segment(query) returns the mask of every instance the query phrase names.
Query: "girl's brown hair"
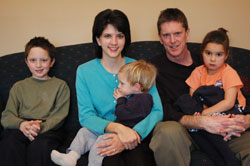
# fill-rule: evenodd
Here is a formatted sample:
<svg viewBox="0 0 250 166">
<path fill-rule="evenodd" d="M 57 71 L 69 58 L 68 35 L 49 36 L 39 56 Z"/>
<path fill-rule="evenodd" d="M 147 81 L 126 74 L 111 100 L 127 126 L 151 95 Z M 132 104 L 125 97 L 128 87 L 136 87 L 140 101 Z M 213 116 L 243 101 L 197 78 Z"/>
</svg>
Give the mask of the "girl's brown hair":
<svg viewBox="0 0 250 166">
<path fill-rule="evenodd" d="M 229 55 L 230 54 L 230 50 L 229 39 L 227 33 L 228 31 L 223 28 L 219 28 L 218 30 L 215 30 L 208 33 L 203 40 L 202 44 L 201 45 L 201 53 L 203 52 L 205 48 L 208 43 L 214 43 L 223 45 L 225 53 L 227 54 L 225 55 Z"/>
</svg>

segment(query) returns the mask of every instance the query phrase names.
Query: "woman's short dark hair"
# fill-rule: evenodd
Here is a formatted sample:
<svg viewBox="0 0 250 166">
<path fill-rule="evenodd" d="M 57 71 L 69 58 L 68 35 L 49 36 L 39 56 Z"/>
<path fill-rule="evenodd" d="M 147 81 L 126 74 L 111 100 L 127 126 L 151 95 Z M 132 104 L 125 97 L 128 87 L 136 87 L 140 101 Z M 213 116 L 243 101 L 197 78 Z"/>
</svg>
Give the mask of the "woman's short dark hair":
<svg viewBox="0 0 250 166">
<path fill-rule="evenodd" d="M 101 46 L 98 45 L 96 38 L 99 38 L 101 35 L 103 31 L 107 26 L 109 24 L 113 25 L 119 32 L 122 32 L 125 36 L 125 45 L 123 50 L 122 51 L 122 56 L 124 56 L 128 47 L 129 46 L 131 42 L 130 27 L 129 22 L 127 17 L 122 11 L 118 10 L 115 10 L 107 9 L 103 11 L 99 12 L 95 18 L 92 30 L 92 39 L 94 46 L 94 50 L 96 57 L 101 59 L 102 57 L 102 50 Z"/>
<path fill-rule="evenodd" d="M 25 49 L 25 58 L 26 60 L 30 51 L 33 47 L 38 47 L 42 48 L 48 52 L 49 56 L 51 59 L 51 60 L 55 59 L 56 49 L 54 45 L 49 42 L 49 40 L 43 37 L 35 37 L 33 38 L 26 44 Z"/>
</svg>

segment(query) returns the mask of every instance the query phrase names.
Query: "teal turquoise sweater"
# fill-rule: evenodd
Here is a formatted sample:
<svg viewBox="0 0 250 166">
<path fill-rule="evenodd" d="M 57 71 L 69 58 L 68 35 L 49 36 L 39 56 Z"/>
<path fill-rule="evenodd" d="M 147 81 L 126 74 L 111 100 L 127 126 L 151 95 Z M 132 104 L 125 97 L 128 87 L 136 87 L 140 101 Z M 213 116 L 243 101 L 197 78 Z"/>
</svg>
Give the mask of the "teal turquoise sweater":
<svg viewBox="0 0 250 166">
<path fill-rule="evenodd" d="M 109 123 L 115 121 L 116 118 L 115 113 L 116 100 L 113 96 L 114 89 L 117 88 L 119 83 L 117 74 L 112 74 L 105 70 L 101 63 L 100 59 L 95 59 L 79 66 L 77 70 L 76 87 L 78 104 L 79 118 L 80 124 L 85 127 L 92 131 L 100 134 L 104 134 L 104 130 Z M 159 95 L 155 85 L 153 86 L 149 92 L 153 98 L 153 107 L 151 113 L 143 120 L 136 125 L 132 128 L 139 133 L 142 140 L 149 134 L 157 123 L 163 119 L 163 112 L 161 103 Z M 126 57 L 125 58 L 125 63 L 130 63 L 136 60 Z"/>
</svg>

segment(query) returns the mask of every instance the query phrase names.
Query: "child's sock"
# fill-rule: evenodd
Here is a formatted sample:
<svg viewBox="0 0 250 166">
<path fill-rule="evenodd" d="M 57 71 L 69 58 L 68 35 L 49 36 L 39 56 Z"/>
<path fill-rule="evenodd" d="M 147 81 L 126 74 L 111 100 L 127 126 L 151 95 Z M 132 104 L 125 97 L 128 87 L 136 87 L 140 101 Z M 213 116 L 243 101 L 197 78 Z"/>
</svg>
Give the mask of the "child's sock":
<svg viewBox="0 0 250 166">
<path fill-rule="evenodd" d="M 68 153 L 67 154 L 61 153 L 55 150 L 52 150 L 51 155 L 51 160 L 58 165 L 65 166 L 76 166 L 77 161 L 80 157 L 75 151 L 71 151 Z"/>
</svg>

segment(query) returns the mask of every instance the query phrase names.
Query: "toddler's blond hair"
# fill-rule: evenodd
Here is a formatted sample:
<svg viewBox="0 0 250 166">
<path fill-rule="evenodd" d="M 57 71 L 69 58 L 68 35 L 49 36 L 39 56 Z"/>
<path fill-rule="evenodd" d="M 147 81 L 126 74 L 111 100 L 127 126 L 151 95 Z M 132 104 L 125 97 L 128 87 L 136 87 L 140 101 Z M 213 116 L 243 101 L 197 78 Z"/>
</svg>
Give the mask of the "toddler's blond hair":
<svg viewBox="0 0 250 166">
<path fill-rule="evenodd" d="M 127 80 L 132 86 L 138 83 L 141 85 L 142 92 L 148 92 L 153 85 L 155 84 L 156 74 L 157 76 L 157 70 L 155 66 L 143 60 L 140 60 L 130 63 L 124 65 L 120 68 L 119 73 L 123 73 L 127 78 Z"/>
</svg>

